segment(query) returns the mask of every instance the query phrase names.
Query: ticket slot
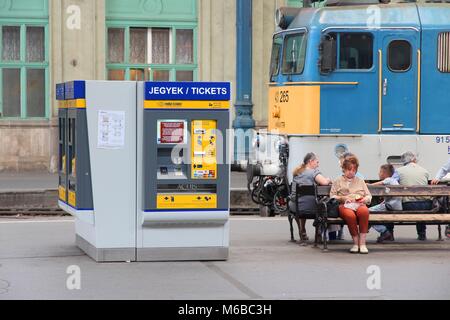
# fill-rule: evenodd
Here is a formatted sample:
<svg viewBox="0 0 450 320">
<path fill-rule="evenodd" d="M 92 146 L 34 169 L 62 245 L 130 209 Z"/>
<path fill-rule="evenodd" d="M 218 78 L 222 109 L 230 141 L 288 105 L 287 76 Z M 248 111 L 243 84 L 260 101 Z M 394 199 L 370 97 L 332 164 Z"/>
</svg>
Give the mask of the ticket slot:
<svg viewBox="0 0 450 320">
<path fill-rule="evenodd" d="M 193 193 L 197 192 L 202 193 L 217 193 L 217 187 L 216 185 L 202 184 L 159 184 L 158 187 L 158 193 Z"/>
<path fill-rule="evenodd" d="M 180 179 L 184 180 L 188 179 L 188 166 L 184 157 L 187 153 L 184 149 L 176 149 L 164 147 L 159 147 L 157 153 L 157 180 L 176 180 Z"/>
</svg>

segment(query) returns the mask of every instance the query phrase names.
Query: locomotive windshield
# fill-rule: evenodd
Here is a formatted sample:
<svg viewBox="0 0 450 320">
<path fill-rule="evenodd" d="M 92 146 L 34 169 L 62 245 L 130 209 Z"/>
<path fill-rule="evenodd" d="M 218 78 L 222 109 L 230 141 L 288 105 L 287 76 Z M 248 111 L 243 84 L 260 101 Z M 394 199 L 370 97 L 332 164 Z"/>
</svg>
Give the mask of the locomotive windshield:
<svg viewBox="0 0 450 320">
<path fill-rule="evenodd" d="M 283 56 L 282 73 L 285 75 L 299 74 L 303 73 L 305 63 L 306 47 L 306 36 L 304 32 L 300 33 L 286 35 L 284 39 Z"/>
<path fill-rule="evenodd" d="M 280 64 L 282 67 L 282 75 L 288 75 L 301 74 L 303 71 L 305 63 L 306 47 L 306 36 L 304 32 L 300 33 L 290 34 L 284 35 L 280 34 L 275 35 L 273 40 L 270 70 L 270 82 L 276 82 L 276 77 L 280 72 Z"/>
<path fill-rule="evenodd" d="M 282 43 L 283 39 L 281 35 L 279 34 L 275 36 L 273 42 L 271 59 L 270 70 L 270 74 L 271 80 L 269 81 L 275 81 L 274 77 L 279 74 L 279 70 L 281 54 Z"/>
</svg>

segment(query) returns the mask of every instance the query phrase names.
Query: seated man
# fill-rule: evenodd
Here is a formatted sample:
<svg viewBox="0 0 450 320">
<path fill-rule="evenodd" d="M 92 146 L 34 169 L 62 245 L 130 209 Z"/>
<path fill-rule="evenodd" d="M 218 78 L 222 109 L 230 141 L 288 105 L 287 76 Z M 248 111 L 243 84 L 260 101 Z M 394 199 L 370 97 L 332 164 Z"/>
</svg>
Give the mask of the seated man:
<svg viewBox="0 0 450 320">
<path fill-rule="evenodd" d="M 402 211 L 402 199 L 399 197 L 385 197 L 384 201 L 380 204 L 369 208 L 369 212 L 384 211 L 390 210 L 397 211 Z M 380 167 L 379 176 L 381 181 L 371 184 L 374 185 L 399 185 L 398 181 L 393 177 L 395 170 L 393 166 L 389 164 L 385 164 Z M 381 243 L 386 240 L 390 241 L 394 241 L 393 232 L 389 231 L 387 227 L 383 225 L 376 225 L 372 227 L 381 234 L 380 235 L 376 242 Z"/>
<path fill-rule="evenodd" d="M 427 185 L 430 176 L 427 170 L 417 164 L 417 158 L 415 154 L 411 152 L 407 152 L 402 155 L 402 162 L 405 165 L 397 170 L 400 180 L 399 179 L 400 185 L 408 186 Z M 403 200 L 403 210 L 407 211 L 424 210 L 432 210 L 432 198 L 428 197 L 405 197 Z M 426 225 L 422 223 L 417 223 L 418 240 L 425 241 L 426 239 Z"/>
<path fill-rule="evenodd" d="M 447 163 L 440 169 L 436 175 L 436 176 L 432 181 L 431 185 L 436 185 L 440 183 L 450 172 L 450 159 L 448 159 Z M 446 236 L 450 238 L 450 226 L 449 224 L 446 228 Z"/>
</svg>

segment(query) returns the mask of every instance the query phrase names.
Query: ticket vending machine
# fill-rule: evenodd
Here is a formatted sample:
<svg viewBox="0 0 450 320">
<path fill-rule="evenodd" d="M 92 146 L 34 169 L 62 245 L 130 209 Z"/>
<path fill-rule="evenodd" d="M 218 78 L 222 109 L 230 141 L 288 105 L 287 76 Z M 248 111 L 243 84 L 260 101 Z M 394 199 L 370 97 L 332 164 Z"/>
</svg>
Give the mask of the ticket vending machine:
<svg viewBox="0 0 450 320">
<path fill-rule="evenodd" d="M 66 144 L 67 148 L 66 152 L 67 190 L 67 200 L 68 210 L 80 213 L 87 213 L 93 211 L 92 185 L 91 176 L 88 137 L 85 91 L 85 81 L 73 81 L 65 84 L 65 103 L 67 114 L 66 137 L 67 135 Z"/>
<path fill-rule="evenodd" d="M 66 140 L 67 132 L 67 109 L 65 101 L 65 84 L 56 84 L 56 99 L 58 103 L 58 121 L 59 125 L 58 142 L 59 158 L 58 165 L 59 179 L 58 188 L 59 200 L 63 205 L 67 205 L 68 201 L 67 194 L 68 196 L 68 192 L 67 159 L 67 138 Z"/>
<path fill-rule="evenodd" d="M 76 245 L 98 262 L 183 260 L 224 260 L 228 258 L 229 236 L 229 215 L 230 151 L 227 134 L 230 127 L 230 83 L 154 83 L 115 81 L 75 81 L 56 86 L 60 103 L 60 207 L 75 217 Z"/>
<path fill-rule="evenodd" d="M 137 219 L 137 259 L 141 261 L 206 260 L 224 260 L 228 259 L 229 237 L 229 222 L 230 150 L 227 146 L 229 139 L 227 135 L 230 127 L 230 83 L 173 83 L 148 82 L 138 87 L 139 106 L 138 117 L 138 203 L 139 209 Z"/>
<path fill-rule="evenodd" d="M 60 143 L 67 147 L 60 147 L 60 157 L 61 169 L 65 165 L 67 170 L 60 170 L 60 181 L 67 181 L 66 185 L 67 195 L 63 196 L 64 185 L 60 185 L 60 207 L 75 217 L 76 235 L 76 245 L 98 262 L 121 261 L 135 261 L 136 257 L 136 108 L 136 82 L 78 81 L 64 83 L 64 108 L 60 108 L 60 119 L 61 131 L 67 132 Z M 64 126 L 65 111 L 68 116 Z M 57 92 L 62 89 L 58 85 Z"/>
</svg>

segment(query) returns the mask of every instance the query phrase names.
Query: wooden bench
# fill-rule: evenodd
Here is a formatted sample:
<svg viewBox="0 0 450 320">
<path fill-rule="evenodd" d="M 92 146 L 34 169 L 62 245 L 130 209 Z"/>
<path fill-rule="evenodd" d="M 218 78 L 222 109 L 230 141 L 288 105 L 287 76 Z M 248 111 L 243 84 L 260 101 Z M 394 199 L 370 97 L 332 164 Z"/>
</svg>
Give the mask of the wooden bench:
<svg viewBox="0 0 450 320">
<path fill-rule="evenodd" d="M 449 208 L 450 186 L 445 185 L 431 186 L 411 186 L 407 187 L 403 186 L 377 186 L 367 185 L 374 201 L 378 198 L 391 197 L 419 197 L 423 196 L 435 198 L 443 198 L 441 206 L 428 211 L 386 211 L 370 212 L 369 225 L 381 225 L 385 224 L 404 225 L 414 225 L 418 223 L 423 223 L 429 225 L 438 225 L 439 240 L 443 242 L 441 225 L 450 224 L 450 212 Z M 316 235 L 322 230 L 323 248 L 325 252 L 328 248 L 327 229 L 329 225 L 345 225 L 345 222 L 340 218 L 328 218 L 326 208 L 329 197 L 331 186 L 308 186 L 296 185 L 296 195 L 295 200 L 297 217 L 309 219 L 315 219 Z M 300 212 L 297 204 L 300 197 L 309 195 L 316 198 L 318 209 L 313 215 L 311 212 Z M 313 246 L 317 247 L 318 243 L 317 235 Z"/>
</svg>

